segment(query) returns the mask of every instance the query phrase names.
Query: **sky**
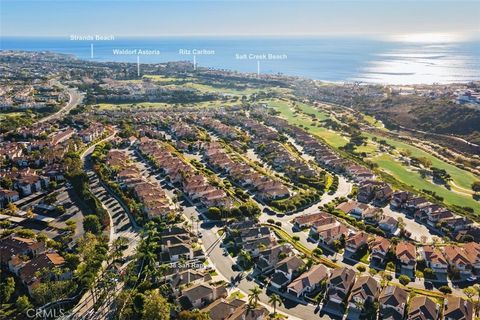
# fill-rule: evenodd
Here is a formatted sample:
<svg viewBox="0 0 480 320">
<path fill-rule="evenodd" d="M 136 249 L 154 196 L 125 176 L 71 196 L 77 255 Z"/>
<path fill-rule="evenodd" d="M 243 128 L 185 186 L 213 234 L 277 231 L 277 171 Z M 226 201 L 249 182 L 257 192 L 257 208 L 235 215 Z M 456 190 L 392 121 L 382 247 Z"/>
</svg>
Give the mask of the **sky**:
<svg viewBox="0 0 480 320">
<path fill-rule="evenodd" d="M 0 0 L 0 36 L 41 36 L 68 37 L 73 34 L 79 35 L 101 34 L 122 37 L 179 36 L 204 35 L 213 36 L 243 35 L 248 36 L 277 35 L 338 35 L 382 37 L 389 37 L 410 34 L 441 34 L 461 38 L 480 38 L 480 0 L 461 1 L 453 0 L 357 0 L 350 1 L 338 0 L 312 0 L 308 1 L 288 0 L 281 1 L 267 0 L 225 0 L 221 1 L 189 0 L 130 0 L 117 0 L 111 1 L 95 0 L 60 0 L 48 1 Z"/>
</svg>

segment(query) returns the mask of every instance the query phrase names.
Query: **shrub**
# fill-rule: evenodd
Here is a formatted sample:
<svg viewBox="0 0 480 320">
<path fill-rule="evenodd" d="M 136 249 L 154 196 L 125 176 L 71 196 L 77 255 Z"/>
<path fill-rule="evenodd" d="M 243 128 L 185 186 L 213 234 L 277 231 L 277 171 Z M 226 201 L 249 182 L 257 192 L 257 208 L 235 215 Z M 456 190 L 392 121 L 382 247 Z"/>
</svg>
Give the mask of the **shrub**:
<svg viewBox="0 0 480 320">
<path fill-rule="evenodd" d="M 366 267 L 363 265 L 359 265 L 355 268 L 360 272 L 364 272 L 366 271 Z"/>
<path fill-rule="evenodd" d="M 450 294 L 452 293 L 452 289 L 447 285 L 446 285 L 439 287 L 439 289 L 438 290 L 444 294 Z"/>
<path fill-rule="evenodd" d="M 401 284 L 405 286 L 411 281 L 410 277 L 409 277 L 405 275 L 400 275 L 400 277 L 398 279 Z"/>
</svg>

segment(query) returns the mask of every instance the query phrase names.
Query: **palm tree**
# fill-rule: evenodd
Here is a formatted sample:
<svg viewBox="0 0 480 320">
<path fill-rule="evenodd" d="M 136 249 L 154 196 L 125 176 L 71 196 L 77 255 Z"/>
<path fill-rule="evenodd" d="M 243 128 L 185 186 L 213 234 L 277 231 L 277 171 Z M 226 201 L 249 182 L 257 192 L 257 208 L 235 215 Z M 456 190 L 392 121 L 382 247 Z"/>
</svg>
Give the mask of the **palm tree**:
<svg viewBox="0 0 480 320">
<path fill-rule="evenodd" d="M 480 312 L 480 285 L 475 285 L 474 287 L 477 291 L 477 296 L 478 296 L 476 304 L 476 310 L 475 315 L 478 316 Z"/>
<path fill-rule="evenodd" d="M 276 305 L 281 306 L 283 302 L 282 301 L 281 297 L 277 294 L 273 294 L 270 296 L 269 303 L 273 306 L 274 312 L 273 314 L 276 315 L 276 308 L 278 306 Z"/>
<path fill-rule="evenodd" d="M 260 288 L 257 286 L 256 286 L 252 289 L 250 289 L 250 291 L 248 299 L 249 303 L 249 307 L 254 308 L 257 306 L 260 293 L 262 292 Z"/>
</svg>

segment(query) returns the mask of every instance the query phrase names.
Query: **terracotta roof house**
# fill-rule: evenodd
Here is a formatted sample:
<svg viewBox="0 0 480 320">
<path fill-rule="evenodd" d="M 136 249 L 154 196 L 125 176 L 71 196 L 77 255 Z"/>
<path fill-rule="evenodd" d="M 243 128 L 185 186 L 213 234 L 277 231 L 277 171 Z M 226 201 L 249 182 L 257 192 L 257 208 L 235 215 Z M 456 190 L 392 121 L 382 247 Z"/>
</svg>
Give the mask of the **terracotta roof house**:
<svg viewBox="0 0 480 320">
<path fill-rule="evenodd" d="M 407 320 L 438 320 L 440 311 L 439 309 L 439 305 L 429 298 L 425 296 L 415 296 L 410 300 L 409 305 L 409 309 L 408 313 Z"/>
<path fill-rule="evenodd" d="M 468 242 L 470 243 L 466 243 L 463 247 L 474 269 L 478 271 L 480 270 L 480 243 L 474 242 Z"/>
<path fill-rule="evenodd" d="M 43 253 L 33 258 L 29 261 L 20 269 L 18 273 L 21 280 L 24 285 L 26 285 L 30 294 L 32 293 L 32 289 L 41 281 L 37 278 L 36 273 L 45 270 L 51 271 L 52 269 L 57 268 L 63 266 L 65 262 L 64 258 L 55 252 L 49 252 L 47 253 Z M 71 272 L 65 272 L 57 278 L 59 279 L 66 279 L 71 276 Z"/>
<path fill-rule="evenodd" d="M 307 227 L 311 227 L 313 224 L 315 222 L 322 218 L 326 218 L 330 217 L 328 213 L 323 212 L 320 212 L 311 214 L 306 215 L 302 215 L 297 217 L 293 220 L 294 225 L 297 229 L 301 229 Z"/>
<path fill-rule="evenodd" d="M 345 250 L 348 252 L 353 254 L 363 246 L 367 245 L 368 240 L 369 236 L 368 234 L 362 231 L 355 233 L 347 237 Z"/>
<path fill-rule="evenodd" d="M 472 269 L 472 264 L 470 260 L 466 251 L 462 247 L 455 245 L 449 245 L 445 246 L 443 252 L 446 259 L 450 265 L 456 268 L 461 274 L 466 275 L 471 275 Z"/>
<path fill-rule="evenodd" d="M 386 286 L 381 292 L 379 296 L 379 302 L 380 308 L 379 313 L 380 319 L 389 320 L 403 320 L 405 312 L 405 308 L 407 304 L 408 294 L 409 293 L 402 288 L 397 286 Z"/>
<path fill-rule="evenodd" d="M 448 296 L 444 302 L 444 308 L 443 315 L 445 320 L 473 320 L 473 304 L 469 301 L 453 296 Z"/>
<path fill-rule="evenodd" d="M 373 241 L 372 240 L 369 244 L 371 252 L 371 259 L 375 259 L 382 263 L 383 263 L 384 260 L 386 255 L 387 254 L 390 247 L 390 242 L 389 240 L 385 238 L 380 236 L 376 236 Z"/>
<path fill-rule="evenodd" d="M 46 249 L 43 243 L 32 239 L 15 236 L 15 233 L 4 238 L 0 239 L 0 262 L 2 265 L 6 265 L 12 257 L 18 255 L 22 255 L 35 256 L 44 252 Z"/>
<path fill-rule="evenodd" d="M 314 290 L 319 286 L 321 282 L 327 279 L 329 275 L 329 269 L 323 265 L 320 264 L 312 266 L 307 272 L 305 272 L 288 285 L 287 290 L 288 293 L 295 295 L 299 297 L 303 295 L 307 292 L 310 292 Z"/>
<path fill-rule="evenodd" d="M 401 264 L 401 267 L 407 269 L 414 270 L 416 265 L 416 249 L 415 245 L 409 242 L 404 241 L 397 244 L 396 249 L 396 254 L 397 258 Z"/>
<path fill-rule="evenodd" d="M 425 260 L 427 267 L 431 268 L 435 273 L 447 273 L 448 265 L 447 259 L 444 256 L 440 249 L 436 248 L 432 246 L 425 246 L 421 249 L 424 249 L 420 252 Z"/>
<path fill-rule="evenodd" d="M 318 236 L 318 241 L 327 245 L 332 245 L 334 241 L 340 239 L 342 236 L 347 237 L 350 230 L 345 226 L 340 223 L 336 222 L 328 225 L 318 226 L 315 231 Z"/>
</svg>

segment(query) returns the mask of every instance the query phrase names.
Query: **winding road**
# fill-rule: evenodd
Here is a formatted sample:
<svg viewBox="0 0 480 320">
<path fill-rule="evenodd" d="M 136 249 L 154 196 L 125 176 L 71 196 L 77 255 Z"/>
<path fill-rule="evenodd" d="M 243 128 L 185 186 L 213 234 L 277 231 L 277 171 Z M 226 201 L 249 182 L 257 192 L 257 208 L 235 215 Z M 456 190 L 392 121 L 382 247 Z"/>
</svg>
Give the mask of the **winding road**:
<svg viewBox="0 0 480 320">
<path fill-rule="evenodd" d="M 79 92 L 77 88 L 69 88 L 63 85 L 58 82 L 56 82 L 56 86 L 57 85 L 64 88 L 68 93 L 70 98 L 66 105 L 62 107 L 59 111 L 48 116 L 40 119 L 36 122 L 36 124 L 50 121 L 51 120 L 59 119 L 60 118 L 67 114 L 78 105 L 83 101 L 84 95 L 84 94 Z"/>
</svg>

